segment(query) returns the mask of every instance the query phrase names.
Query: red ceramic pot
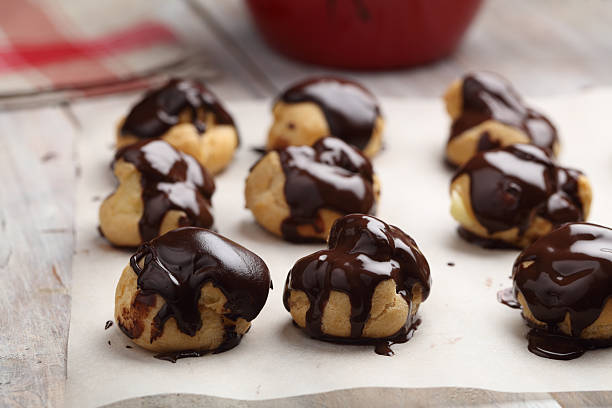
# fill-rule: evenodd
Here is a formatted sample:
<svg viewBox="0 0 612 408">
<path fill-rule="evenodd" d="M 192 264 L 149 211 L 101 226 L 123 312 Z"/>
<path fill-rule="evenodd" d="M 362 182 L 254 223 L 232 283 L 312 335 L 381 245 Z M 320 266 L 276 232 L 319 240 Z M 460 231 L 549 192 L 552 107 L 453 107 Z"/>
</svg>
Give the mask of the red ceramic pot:
<svg viewBox="0 0 612 408">
<path fill-rule="evenodd" d="M 350 69 L 386 69 L 404 67 L 430 62 L 449 54 L 455 49 L 483 0 L 246 0 L 256 24 L 269 44 L 286 55 L 306 62 Z"/>
</svg>

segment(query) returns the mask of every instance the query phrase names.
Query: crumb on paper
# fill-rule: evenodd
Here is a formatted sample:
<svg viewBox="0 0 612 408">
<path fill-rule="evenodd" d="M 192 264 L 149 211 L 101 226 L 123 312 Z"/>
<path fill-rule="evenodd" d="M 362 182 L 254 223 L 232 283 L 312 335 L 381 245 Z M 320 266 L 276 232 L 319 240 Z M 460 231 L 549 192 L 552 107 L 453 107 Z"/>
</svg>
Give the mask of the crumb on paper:
<svg viewBox="0 0 612 408">
<path fill-rule="evenodd" d="M 39 159 L 44 163 L 50 161 L 56 158 L 57 158 L 58 154 L 56 152 L 50 151 L 46 153 Z"/>
</svg>

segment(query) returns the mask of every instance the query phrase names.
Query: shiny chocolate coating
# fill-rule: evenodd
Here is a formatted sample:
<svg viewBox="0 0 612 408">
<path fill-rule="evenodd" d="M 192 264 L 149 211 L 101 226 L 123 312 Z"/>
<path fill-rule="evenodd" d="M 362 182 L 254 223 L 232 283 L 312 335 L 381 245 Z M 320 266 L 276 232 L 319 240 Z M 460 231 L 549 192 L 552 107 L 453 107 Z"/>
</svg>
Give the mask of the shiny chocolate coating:
<svg viewBox="0 0 612 408">
<path fill-rule="evenodd" d="M 200 165 L 194 157 L 178 151 L 165 141 L 157 139 L 150 139 L 141 141 L 123 148 L 116 153 L 114 163 L 120 160 L 133 164 L 140 174 L 141 178 L 143 209 L 143 213 L 139 222 L 139 231 L 143 241 L 151 240 L 159 235 L 162 221 L 167 212 L 171 210 L 183 211 L 186 215 L 179 220 L 180 226 L 195 226 L 207 228 L 213 226 L 213 217 L 211 213 L 211 197 L 215 190 L 215 185 L 213 179 L 205 168 Z"/>
<path fill-rule="evenodd" d="M 290 208 L 290 216 L 282 222 L 281 229 L 283 236 L 286 240 L 298 242 L 311 240 L 301 236 L 296 227 L 303 224 L 311 224 L 320 232 L 323 228 L 318 216 L 319 210 L 325 208 L 344 214 L 356 212 L 361 213 L 373 213 L 375 209 L 375 194 L 373 188 L 373 169 L 370 161 L 360 151 L 337 138 L 327 137 L 318 140 L 313 146 L 292 146 L 277 150 L 286 180 L 284 188 L 285 198 Z"/>
<path fill-rule="evenodd" d="M 558 140 L 557 131 L 548 118 L 525 105 L 521 98 L 508 81 L 498 75 L 487 72 L 470 73 L 464 77 L 462 83 L 462 115 L 454 121 L 451 128 L 450 140 L 458 136 L 467 130 L 476 126 L 488 120 L 493 120 L 520 130 L 527 136 L 534 145 L 545 148 L 550 154 Z M 478 145 L 479 151 L 498 146 L 490 141 L 490 135 L 484 132 Z"/>
<path fill-rule="evenodd" d="M 537 241 L 520 254 L 514 264 L 513 271 L 514 295 L 522 294 L 529 309 L 535 318 L 544 323 L 546 327 L 538 327 L 529 332 L 530 351 L 545 357 L 560 359 L 569 359 L 579 357 L 586 349 L 610 345 L 612 341 L 612 335 L 607 339 L 591 340 L 580 338 L 582 331 L 596 321 L 612 294 L 612 230 L 602 226 L 586 223 L 571 223 L 557 229 Z M 559 332 L 558 324 L 564 321 L 568 313 L 571 321 L 571 337 Z"/>
<path fill-rule="evenodd" d="M 269 270 L 263 260 L 252 252 L 232 241 L 209 230 L 193 227 L 186 227 L 171 231 L 140 246 L 130 260 L 130 265 L 137 276 L 137 301 L 142 303 L 158 294 L 165 302 L 154 319 L 151 334 L 151 343 L 163 333 L 165 323 L 170 318 L 174 318 L 180 331 L 193 337 L 202 326 L 202 321 L 198 304 L 200 299 L 202 287 L 209 282 L 223 293 L 227 300 L 225 307 L 228 311 L 224 316 L 234 321 L 240 318 L 251 321 L 258 315 L 266 302 L 271 285 Z M 235 332 L 233 325 L 227 325 L 223 343 L 214 352 L 224 351 L 237 345 L 242 337 Z M 179 354 L 173 353 L 161 356 L 167 359 L 184 357 L 185 350 Z M 129 337 L 137 337 L 138 333 L 121 328 Z"/>
<path fill-rule="evenodd" d="M 578 193 L 578 179 L 582 175 L 580 171 L 559 166 L 547 155 L 545 150 L 533 145 L 525 144 L 517 144 L 505 147 L 478 153 L 456 172 L 453 181 L 463 175 L 468 175 L 470 179 L 470 193 L 471 207 L 478 222 L 491 234 L 519 227 L 519 234 L 524 233 L 533 221 L 534 217 L 539 216 L 549 221 L 555 226 L 568 222 L 583 221 L 585 212 Z"/>
<path fill-rule="evenodd" d="M 411 335 L 417 322 L 410 312 L 407 323 L 398 333 L 383 339 L 370 339 L 362 337 L 362 332 L 369 317 L 374 292 L 379 283 L 390 279 L 394 280 L 397 292 L 405 299 L 411 310 L 414 306 L 412 299 L 414 286 L 419 285 L 423 302 L 428 297 L 431 285 L 429 265 L 413 239 L 398 228 L 387 224 L 377 218 L 362 214 L 350 214 L 337 220 L 332 228 L 327 249 L 319 251 L 298 260 L 287 276 L 284 293 L 284 306 L 290 312 L 289 298 L 292 290 L 303 291 L 309 299 L 310 307 L 306 315 L 306 325 L 305 330 L 311 337 L 331 341 L 373 344 L 407 341 Z M 348 295 L 351 305 L 350 319 L 351 327 L 350 337 L 346 338 L 327 335 L 322 330 L 323 311 L 328 301 L 331 291 L 338 291 Z"/>
<path fill-rule="evenodd" d="M 366 148 L 374 132 L 376 121 L 380 114 L 380 109 L 375 98 L 369 91 L 359 84 L 350 80 L 332 77 L 314 77 L 294 85 L 282 93 L 279 100 L 290 104 L 294 103 L 309 102 L 315 103 L 322 111 L 328 124 L 331 135 L 357 147 L 362 150 Z"/>
<path fill-rule="evenodd" d="M 200 133 L 205 133 L 206 125 L 203 114 L 212 113 L 217 124 L 235 125 L 230 115 L 220 103 L 216 96 L 201 83 L 195 80 L 175 79 L 168 81 L 165 85 L 146 94 L 144 98 L 131 109 L 120 130 L 122 135 L 129 135 L 145 139 L 160 137 L 172 127 L 180 122 L 180 115 L 185 111 L 189 111 L 191 122 Z"/>
</svg>

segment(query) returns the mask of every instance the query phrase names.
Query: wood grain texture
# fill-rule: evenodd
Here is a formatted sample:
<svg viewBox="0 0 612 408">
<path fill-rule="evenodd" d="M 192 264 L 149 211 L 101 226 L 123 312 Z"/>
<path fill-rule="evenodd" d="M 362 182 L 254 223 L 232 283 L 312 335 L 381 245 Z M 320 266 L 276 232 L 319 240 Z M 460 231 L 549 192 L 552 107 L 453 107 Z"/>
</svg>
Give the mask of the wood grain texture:
<svg viewBox="0 0 612 408">
<path fill-rule="evenodd" d="M 413 70 L 371 74 L 337 71 L 296 63 L 272 52 L 256 33 L 241 0 L 189 0 L 185 2 L 165 2 L 154 12 L 177 30 L 187 50 L 205 55 L 206 65 L 192 72 L 196 76 L 206 70 L 206 81 L 222 98 L 233 99 L 271 97 L 288 84 L 304 76 L 332 72 L 351 76 L 363 82 L 380 96 L 438 96 L 453 78 L 470 69 L 490 69 L 507 75 L 522 93 L 529 95 L 546 95 L 570 92 L 587 86 L 612 85 L 612 29 L 612 2 L 599 0 L 546 0 L 511 2 L 504 0 L 488 0 L 457 54 L 440 62 Z M 65 108 L 57 107 L 0 114 L 0 275 L 0 406 L 17 407 L 62 406 L 70 298 L 70 269 L 73 246 L 74 144 L 79 131 L 77 122 L 87 119 Z M 126 401 L 112 405 L 118 407 L 170 406 L 273 406 L 402 406 L 490 405 L 546 407 L 559 406 L 612 406 L 612 392 L 533 394 L 512 394 L 470 389 L 355 389 L 270 401 L 248 402 L 201 396 L 177 395 L 154 396 Z M 106 13 L 98 18 L 111 18 L 116 11 L 108 5 Z M 71 1 L 70 8 L 87 3 Z"/>
<path fill-rule="evenodd" d="M 2 179 L 0 196 L 0 324 L 0 407 L 61 406 L 64 386 L 66 349 L 70 309 L 70 275 L 73 241 L 73 210 L 75 170 L 73 156 L 74 126 L 61 108 L 48 108 L 39 110 L 0 114 L 0 172 Z"/>
</svg>

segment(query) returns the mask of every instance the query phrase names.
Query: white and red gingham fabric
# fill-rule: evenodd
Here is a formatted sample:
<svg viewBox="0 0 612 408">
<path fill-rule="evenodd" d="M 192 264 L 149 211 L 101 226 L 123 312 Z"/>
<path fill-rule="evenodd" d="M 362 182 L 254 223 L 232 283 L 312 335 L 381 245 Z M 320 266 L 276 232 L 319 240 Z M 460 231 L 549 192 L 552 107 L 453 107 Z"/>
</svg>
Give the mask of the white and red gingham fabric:
<svg viewBox="0 0 612 408">
<path fill-rule="evenodd" d="M 90 1 L 70 0 L 0 0 L 0 96 L 34 93 L 38 91 L 76 87 L 83 92 L 96 92 L 96 85 L 105 84 L 105 92 L 127 86 L 126 78 L 137 79 L 136 83 L 131 79 L 129 87 L 146 85 L 147 79 L 142 74 L 173 63 L 185 57 L 186 51 L 170 22 L 163 19 L 163 3 L 159 1 L 117 0 Z"/>
</svg>

